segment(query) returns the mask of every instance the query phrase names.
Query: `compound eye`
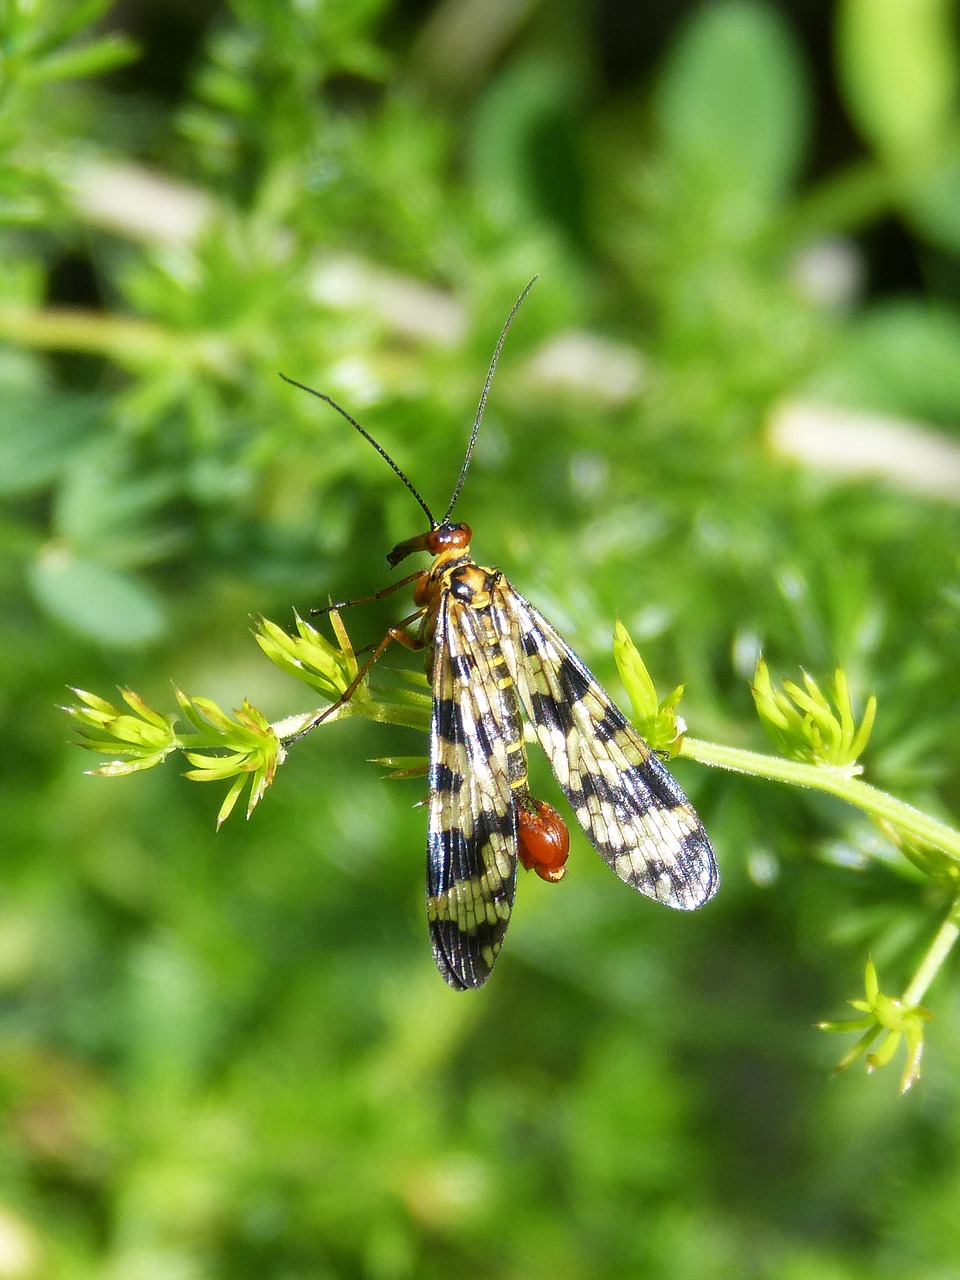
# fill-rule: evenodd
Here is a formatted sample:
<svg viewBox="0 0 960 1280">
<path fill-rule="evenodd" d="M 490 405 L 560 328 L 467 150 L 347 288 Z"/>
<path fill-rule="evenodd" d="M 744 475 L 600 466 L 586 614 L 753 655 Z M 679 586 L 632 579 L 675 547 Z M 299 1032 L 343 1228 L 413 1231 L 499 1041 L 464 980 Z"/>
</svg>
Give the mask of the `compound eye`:
<svg viewBox="0 0 960 1280">
<path fill-rule="evenodd" d="M 443 551 L 455 548 L 468 548 L 472 536 L 472 532 L 469 526 L 462 523 L 457 524 L 444 524 L 431 531 L 427 536 L 427 546 L 432 555 L 436 555 Z"/>
</svg>

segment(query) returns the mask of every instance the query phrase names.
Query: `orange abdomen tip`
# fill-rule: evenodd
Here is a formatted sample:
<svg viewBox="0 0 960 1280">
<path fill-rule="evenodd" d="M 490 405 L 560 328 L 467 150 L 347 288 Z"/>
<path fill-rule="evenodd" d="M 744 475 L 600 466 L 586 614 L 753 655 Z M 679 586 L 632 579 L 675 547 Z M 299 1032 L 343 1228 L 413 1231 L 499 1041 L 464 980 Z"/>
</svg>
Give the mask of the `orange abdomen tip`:
<svg viewBox="0 0 960 1280">
<path fill-rule="evenodd" d="M 559 813 L 546 802 L 530 798 L 528 802 L 530 807 L 520 806 L 518 810 L 518 858 L 526 870 L 534 870 L 544 881 L 555 882 L 561 880 L 565 874 L 570 842 L 568 829 Z"/>
</svg>

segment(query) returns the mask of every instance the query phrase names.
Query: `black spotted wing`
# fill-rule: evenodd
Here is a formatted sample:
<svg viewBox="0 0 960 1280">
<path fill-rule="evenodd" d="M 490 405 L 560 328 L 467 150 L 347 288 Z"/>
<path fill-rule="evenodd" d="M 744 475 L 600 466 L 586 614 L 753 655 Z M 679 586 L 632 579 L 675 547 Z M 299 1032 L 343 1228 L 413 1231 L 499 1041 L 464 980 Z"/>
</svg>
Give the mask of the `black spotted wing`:
<svg viewBox="0 0 960 1280">
<path fill-rule="evenodd" d="M 699 817 L 667 769 L 612 702 L 589 671 L 542 615 L 501 577 L 493 607 L 504 659 L 523 709 L 584 832 L 605 861 L 623 881 L 660 903 L 688 911 L 702 906 L 718 890 L 719 874 L 714 854 Z"/>
<path fill-rule="evenodd" d="M 510 778 L 525 775 L 519 707 L 487 614 L 470 609 L 445 592 L 442 596 L 433 639 L 433 703 L 428 806 L 427 911 L 433 952 L 441 974 L 451 986 L 461 989 L 481 987 L 488 978 L 508 927 L 515 892 L 517 868 L 517 817 Z"/>
</svg>

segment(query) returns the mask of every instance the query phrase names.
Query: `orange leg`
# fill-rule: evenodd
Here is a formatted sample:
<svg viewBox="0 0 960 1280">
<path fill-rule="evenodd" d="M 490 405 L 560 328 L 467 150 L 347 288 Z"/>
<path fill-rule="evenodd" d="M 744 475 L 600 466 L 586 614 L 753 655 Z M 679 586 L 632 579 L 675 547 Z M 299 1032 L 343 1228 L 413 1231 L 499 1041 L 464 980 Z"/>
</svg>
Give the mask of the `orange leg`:
<svg viewBox="0 0 960 1280">
<path fill-rule="evenodd" d="M 333 611 L 351 607 L 355 605 L 379 600 L 391 594 L 401 588 L 425 577 L 428 571 L 421 569 L 403 578 L 372 594 L 316 608 L 310 610 L 311 616 L 323 615 Z"/>
<path fill-rule="evenodd" d="M 329 706 L 313 716 L 291 737 L 284 740 L 284 745 L 288 746 L 298 741 L 329 717 L 335 711 L 349 701 L 363 680 L 392 642 L 396 642 L 413 651 L 419 651 L 426 647 L 426 643 L 416 636 L 410 635 L 404 628 L 424 614 L 422 607 L 388 630 L 381 640 L 372 649 L 370 656 L 337 700 Z"/>
<path fill-rule="evenodd" d="M 389 629 L 386 635 L 412 651 L 419 651 L 425 646 L 417 637 L 411 636 L 405 631 L 407 627 L 423 615 L 423 608 L 419 608 Z M 380 642 L 372 642 L 354 651 L 355 656 L 363 655 L 375 649 Z"/>
</svg>

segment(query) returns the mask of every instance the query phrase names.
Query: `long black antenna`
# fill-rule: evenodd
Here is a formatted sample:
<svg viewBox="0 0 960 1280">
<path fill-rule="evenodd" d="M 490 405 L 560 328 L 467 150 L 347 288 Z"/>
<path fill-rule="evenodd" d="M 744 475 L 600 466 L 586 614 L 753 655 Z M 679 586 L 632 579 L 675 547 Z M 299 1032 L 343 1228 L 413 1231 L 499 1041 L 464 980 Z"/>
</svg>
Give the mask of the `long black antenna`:
<svg viewBox="0 0 960 1280">
<path fill-rule="evenodd" d="M 347 412 L 327 394 L 320 392 L 281 373 L 281 378 L 290 384 L 326 402 L 353 426 L 375 449 L 394 471 L 414 497 L 426 515 L 432 529 L 438 528 L 438 524 L 420 494 L 402 470 L 381 445 Z"/>
<path fill-rule="evenodd" d="M 479 431 L 486 403 L 498 361 L 508 331 L 522 303 L 538 278 L 536 275 L 525 287 L 513 307 L 503 327 L 496 345 L 483 388 L 472 432 L 456 486 L 442 523 L 447 524 L 460 495 Z"/>
</svg>

